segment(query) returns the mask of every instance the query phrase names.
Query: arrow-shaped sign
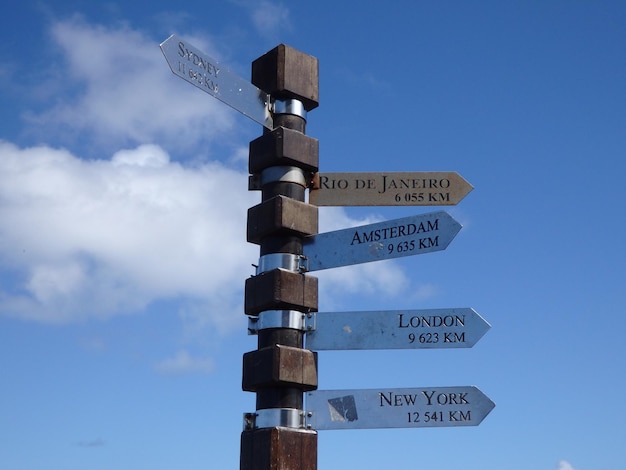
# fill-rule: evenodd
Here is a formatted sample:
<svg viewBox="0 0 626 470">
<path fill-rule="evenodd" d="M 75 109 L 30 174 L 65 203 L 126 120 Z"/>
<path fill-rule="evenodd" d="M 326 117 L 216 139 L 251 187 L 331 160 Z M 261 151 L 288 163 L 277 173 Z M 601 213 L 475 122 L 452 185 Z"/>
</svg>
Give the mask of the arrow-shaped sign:
<svg viewBox="0 0 626 470">
<path fill-rule="evenodd" d="M 269 110 L 270 102 L 270 96 L 246 80 L 240 77 L 218 62 L 175 35 L 172 35 L 162 43 L 160 47 L 173 73 L 269 129 L 273 129 L 273 120 Z"/>
<path fill-rule="evenodd" d="M 441 309 L 339 312 L 320 312 L 313 314 L 315 319 L 315 328 L 306 334 L 306 348 L 313 350 L 353 350 L 471 348 L 491 327 L 473 308 L 460 308 L 458 309 Z"/>
<path fill-rule="evenodd" d="M 308 258 L 308 270 L 313 271 L 375 261 L 415 255 L 425 253 L 444 250 L 460 230 L 462 226 L 446 212 L 440 211 L 362 226 L 334 231 L 306 237 L 303 246 L 303 255 Z"/>
<path fill-rule="evenodd" d="M 446 387 L 346 390 L 327 390 L 306 392 L 306 409 L 309 417 L 307 421 L 315 430 L 399 428 L 477 426 L 496 405 L 476 387 L 468 387 Z"/>
<path fill-rule="evenodd" d="M 381 172 L 379 173 L 319 173 L 315 175 L 309 195 L 309 203 L 319 206 L 422 206 L 455 205 L 469 193 L 474 187 L 456 172 Z"/>
</svg>

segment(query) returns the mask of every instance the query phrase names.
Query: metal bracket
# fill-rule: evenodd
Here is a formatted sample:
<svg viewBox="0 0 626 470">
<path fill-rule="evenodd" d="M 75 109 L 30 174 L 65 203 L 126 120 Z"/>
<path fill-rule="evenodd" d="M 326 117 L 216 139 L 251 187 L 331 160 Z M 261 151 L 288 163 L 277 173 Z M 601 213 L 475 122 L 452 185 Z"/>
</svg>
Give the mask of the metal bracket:
<svg viewBox="0 0 626 470">
<path fill-rule="evenodd" d="M 283 408 L 273 408 L 271 409 L 262 409 L 252 413 L 244 413 L 244 430 L 251 430 L 263 428 L 283 427 L 295 429 L 306 429 L 305 414 L 304 410 Z"/>
<path fill-rule="evenodd" d="M 270 108 L 273 114 L 288 114 L 298 116 L 306 120 L 307 118 L 307 112 L 302 101 L 295 99 L 289 99 L 285 100 L 276 100 L 272 102 Z"/>
<path fill-rule="evenodd" d="M 272 166 L 263 170 L 261 174 L 261 185 L 263 186 L 270 183 L 285 182 L 298 184 L 306 188 L 307 182 L 304 174 L 304 170 L 298 167 L 292 166 Z"/>
<path fill-rule="evenodd" d="M 249 175 L 248 184 L 248 190 L 250 191 L 261 190 L 262 188 L 261 179 L 261 175 L 257 173 L 258 174 L 255 174 Z"/>
<path fill-rule="evenodd" d="M 259 174 L 249 175 L 248 190 L 261 190 L 265 184 L 282 182 L 293 183 L 297 184 L 306 188 L 308 183 L 303 169 L 293 166 L 273 166 L 265 169 Z"/>
<path fill-rule="evenodd" d="M 309 185 L 309 189 L 312 190 L 320 189 L 320 175 L 318 171 L 311 176 L 311 179 Z"/>
<path fill-rule="evenodd" d="M 305 411 L 304 414 L 304 420 L 306 429 L 315 429 L 315 413 L 311 411 Z"/>
<path fill-rule="evenodd" d="M 248 317 L 248 335 L 257 335 L 259 331 L 264 329 L 279 328 L 293 329 L 307 332 L 316 330 L 316 314 L 311 312 L 305 313 L 293 310 L 269 310 L 260 312 L 258 316 L 254 316 Z"/>
<path fill-rule="evenodd" d="M 299 255 L 288 253 L 272 253 L 264 255 L 259 258 L 259 263 L 256 270 L 256 275 L 278 268 L 301 273 L 309 271 L 309 267 L 308 258 L 303 255 Z"/>
</svg>

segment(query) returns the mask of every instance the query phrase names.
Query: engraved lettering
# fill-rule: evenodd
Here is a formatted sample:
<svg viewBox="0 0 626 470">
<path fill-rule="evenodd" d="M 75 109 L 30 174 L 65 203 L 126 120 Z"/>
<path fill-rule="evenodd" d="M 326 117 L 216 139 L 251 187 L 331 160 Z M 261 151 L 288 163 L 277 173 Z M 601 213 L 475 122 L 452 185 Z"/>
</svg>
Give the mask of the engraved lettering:
<svg viewBox="0 0 626 470">
<path fill-rule="evenodd" d="M 428 179 L 424 178 L 391 178 L 386 175 L 382 175 L 383 184 L 379 194 L 382 194 L 389 190 L 396 189 L 396 190 L 411 189 L 428 189 L 432 190 L 437 189 L 445 189 L 449 188 L 451 184 L 449 179 L 445 178 L 440 179 L 432 178 Z M 434 193 L 429 195 L 432 197 L 449 197 L 449 193 Z M 448 199 L 440 199 L 443 200 L 450 200 Z"/>
<path fill-rule="evenodd" d="M 444 342 L 452 343 L 465 342 L 465 332 L 460 333 L 460 334 L 456 332 L 445 332 L 444 335 Z"/>
<path fill-rule="evenodd" d="M 458 394 L 453 392 L 451 393 L 441 393 L 437 395 L 437 402 L 439 405 L 458 404 L 469 404 L 466 398 L 467 392 Z"/>
<path fill-rule="evenodd" d="M 408 395 L 403 395 L 405 401 L 407 406 L 414 406 L 416 403 L 417 395 L 415 394 L 412 394 Z"/>
<path fill-rule="evenodd" d="M 389 396 L 390 397 L 386 397 L 383 392 L 379 392 L 380 400 L 380 406 L 383 407 L 384 405 L 383 400 L 385 401 L 388 406 L 392 406 L 392 401 L 391 396 L 392 398 L 392 392 L 388 392 Z"/>
<path fill-rule="evenodd" d="M 326 176 L 321 176 L 320 179 L 320 187 L 324 188 L 325 189 L 331 189 L 330 185 L 328 183 L 328 179 L 330 179 Z"/>
<path fill-rule="evenodd" d="M 218 93 L 218 84 L 214 81 L 212 77 L 217 77 L 220 71 L 218 67 L 207 59 L 199 55 L 187 48 L 183 42 L 178 42 L 178 55 L 186 60 L 193 65 L 193 68 L 190 66 L 186 68 L 184 63 L 179 62 L 179 71 L 187 75 L 191 79 L 198 82 L 201 86 L 205 87 L 214 93 Z"/>
<path fill-rule="evenodd" d="M 387 227 L 379 229 L 359 232 L 358 230 L 355 231 L 350 245 L 373 242 L 390 239 L 410 236 L 416 234 L 429 232 L 439 230 L 439 218 L 433 221 L 429 220 L 425 222 L 420 222 L 419 226 L 412 223 L 402 225 Z M 427 248 L 439 246 L 438 236 L 434 237 L 423 238 L 418 241 L 420 248 Z M 327 181 L 325 180 L 319 182 L 327 187 Z M 334 179 L 331 185 L 334 188 Z M 348 182 L 345 180 L 338 180 L 343 181 Z"/>
<path fill-rule="evenodd" d="M 387 394 L 386 396 L 384 392 L 379 392 L 380 402 L 380 407 L 387 406 L 399 407 L 400 406 L 415 406 L 418 394 L 396 394 L 392 392 L 386 392 Z"/>
<path fill-rule="evenodd" d="M 433 395 L 437 392 L 435 391 L 430 392 L 430 396 L 427 391 L 422 391 L 423 395 L 426 397 L 427 401 L 427 405 L 432 405 L 432 401 Z"/>
<path fill-rule="evenodd" d="M 323 189 L 348 189 L 349 185 L 348 180 L 344 179 L 331 179 L 327 176 L 320 176 L 320 184 Z"/>
<path fill-rule="evenodd" d="M 465 327 L 465 315 L 443 315 L 417 316 L 413 316 L 409 318 L 405 318 L 405 314 L 401 313 L 398 316 L 398 328 L 417 328 L 421 327 L 425 328 L 432 327 Z"/>
<path fill-rule="evenodd" d="M 450 422 L 471 421 L 471 410 L 466 410 L 468 411 L 464 412 L 460 410 L 457 410 L 453 411 L 449 411 L 449 420 Z"/>
<path fill-rule="evenodd" d="M 419 241 L 419 248 L 421 249 L 425 249 L 433 247 L 439 246 L 438 237 L 437 235 L 434 239 L 430 237 L 425 238 L 421 238 Z"/>
<path fill-rule="evenodd" d="M 431 405 L 437 404 L 441 406 L 446 405 L 455 404 L 459 405 L 464 404 L 469 404 L 467 397 L 468 393 L 466 392 L 457 393 L 453 392 L 447 393 L 439 393 L 435 396 L 436 391 L 432 390 L 430 393 L 427 391 L 422 391 L 422 394 L 426 397 L 428 406 L 433 406 Z"/>
<path fill-rule="evenodd" d="M 429 198 L 428 197 L 429 202 L 449 202 L 450 200 L 449 193 L 430 193 L 428 194 Z"/>
</svg>

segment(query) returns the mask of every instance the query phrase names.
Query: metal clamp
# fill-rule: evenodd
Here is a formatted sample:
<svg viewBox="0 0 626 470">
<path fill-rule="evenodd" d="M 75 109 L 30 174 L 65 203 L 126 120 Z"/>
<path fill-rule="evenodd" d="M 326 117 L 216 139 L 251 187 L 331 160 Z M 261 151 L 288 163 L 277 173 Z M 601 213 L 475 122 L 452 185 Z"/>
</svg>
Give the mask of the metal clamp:
<svg viewBox="0 0 626 470">
<path fill-rule="evenodd" d="M 285 100 L 276 100 L 271 103 L 271 110 L 273 114 L 288 114 L 298 116 L 306 120 L 307 118 L 307 112 L 302 101 L 295 99 L 289 99 Z"/>
<path fill-rule="evenodd" d="M 263 186 L 270 183 L 285 182 L 298 184 L 306 188 L 308 184 L 303 169 L 293 166 L 275 166 L 271 167 L 268 167 L 259 174 L 254 174 L 249 176 L 248 190 L 261 190 Z"/>
<path fill-rule="evenodd" d="M 284 408 L 276 408 L 274 409 L 262 409 L 252 413 L 244 413 L 244 430 L 250 430 L 264 428 L 283 427 L 295 429 L 306 429 L 305 416 L 304 410 Z"/>
<path fill-rule="evenodd" d="M 307 183 L 303 169 L 293 166 L 271 166 L 262 171 L 261 176 L 261 185 L 263 186 L 269 183 L 285 182 L 298 184 L 306 188 Z"/>
<path fill-rule="evenodd" d="M 272 253 L 270 254 L 264 255 L 259 258 L 259 263 L 256 270 L 256 275 L 278 268 L 280 268 L 299 273 L 308 272 L 309 268 L 308 258 L 303 255 L 299 255 L 288 253 Z"/>
<path fill-rule="evenodd" d="M 304 415 L 305 425 L 306 429 L 316 429 L 316 417 L 315 412 L 309 411 L 305 411 Z"/>
<path fill-rule="evenodd" d="M 293 310 L 268 310 L 260 312 L 258 316 L 254 316 L 248 317 L 248 334 L 253 335 L 258 334 L 259 330 L 278 328 L 293 329 L 303 331 L 314 331 L 316 328 L 316 317 L 315 313 L 305 313 Z"/>
</svg>

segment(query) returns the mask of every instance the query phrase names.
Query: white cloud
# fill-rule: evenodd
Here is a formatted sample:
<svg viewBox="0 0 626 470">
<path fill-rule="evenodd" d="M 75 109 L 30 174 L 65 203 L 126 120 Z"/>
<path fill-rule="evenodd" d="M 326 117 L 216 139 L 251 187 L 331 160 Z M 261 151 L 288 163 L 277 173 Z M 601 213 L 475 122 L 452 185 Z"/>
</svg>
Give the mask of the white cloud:
<svg viewBox="0 0 626 470">
<path fill-rule="evenodd" d="M 562 460 L 558 462 L 557 466 L 557 470 L 576 470 L 568 461 Z"/>
<path fill-rule="evenodd" d="M 257 3 L 253 3 L 254 7 L 252 14 L 252 19 L 253 23 L 260 34 L 265 37 L 272 37 L 280 34 L 283 30 L 291 31 L 291 23 L 289 10 L 285 5 L 278 3 L 274 3 L 267 1 L 262 1 Z"/>
<path fill-rule="evenodd" d="M 354 227 L 382 221 L 383 219 L 378 216 L 370 214 L 364 217 L 357 219 L 350 217 L 342 207 L 321 207 L 319 210 L 319 221 L 320 231 L 324 232 L 343 229 L 349 227 Z"/>
<path fill-rule="evenodd" d="M 387 297 L 392 297 L 407 290 L 409 282 L 404 272 L 394 263 L 385 261 L 333 269 L 316 274 L 320 280 L 320 287 L 327 292 L 326 296 L 332 303 L 334 298 L 343 298 L 347 295 L 359 294 L 361 298 L 373 295 L 378 296 L 382 294 Z"/>
<path fill-rule="evenodd" d="M 214 363 L 212 359 L 208 358 L 202 358 L 192 357 L 187 351 L 183 350 L 177 353 L 175 357 L 166 359 L 160 362 L 155 365 L 155 370 L 163 374 L 170 375 L 176 375 L 192 373 L 211 373 L 214 369 Z"/>
<path fill-rule="evenodd" d="M 167 64 L 157 41 L 129 28 L 108 28 L 87 24 L 78 17 L 52 25 L 51 35 L 62 56 L 61 73 L 57 72 L 55 84 L 46 86 L 67 91 L 65 98 L 46 111 L 26 114 L 27 121 L 41 134 L 54 132 L 68 138 L 88 138 L 101 147 L 108 148 L 112 145 L 134 145 L 157 140 L 169 148 L 189 149 L 201 142 L 222 136 L 234 126 L 233 113 L 220 102 L 173 75 Z"/>
<path fill-rule="evenodd" d="M 258 196 L 248 192 L 246 175 L 214 162 L 190 169 L 169 161 L 168 155 L 158 146 L 148 145 L 118 152 L 109 160 L 81 160 L 67 151 L 41 147 L 21 149 L 12 144 L 0 142 L 0 167 L 3 177 L 0 181 L 0 254 L 4 268 L 20 275 L 22 282 L 2 292 L 0 307 L 4 314 L 24 316 L 46 321 L 65 321 L 88 316 L 108 316 L 142 309 L 154 300 L 184 296 L 202 302 L 211 302 L 215 297 L 234 296 L 242 290 L 245 278 L 252 272 L 251 264 L 258 255 L 255 247 L 245 242 L 246 212 Z"/>
</svg>

